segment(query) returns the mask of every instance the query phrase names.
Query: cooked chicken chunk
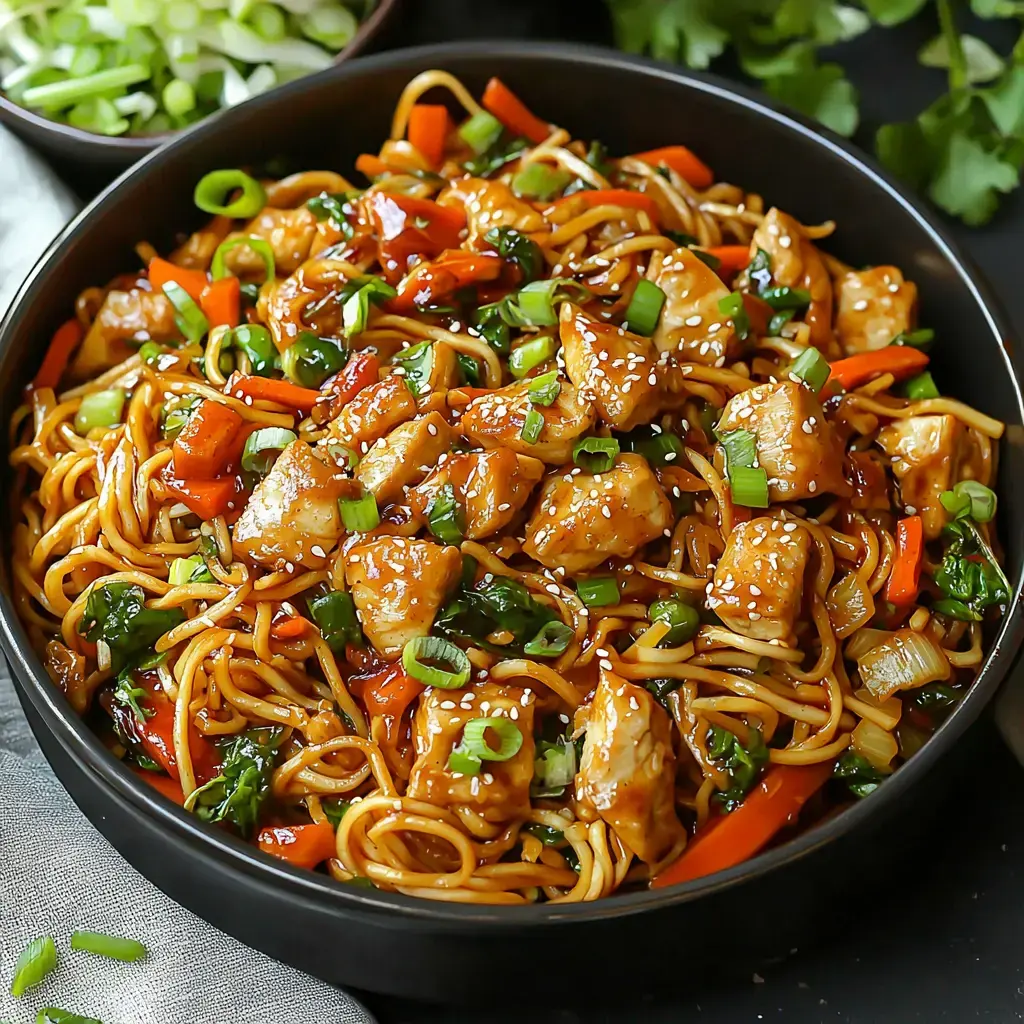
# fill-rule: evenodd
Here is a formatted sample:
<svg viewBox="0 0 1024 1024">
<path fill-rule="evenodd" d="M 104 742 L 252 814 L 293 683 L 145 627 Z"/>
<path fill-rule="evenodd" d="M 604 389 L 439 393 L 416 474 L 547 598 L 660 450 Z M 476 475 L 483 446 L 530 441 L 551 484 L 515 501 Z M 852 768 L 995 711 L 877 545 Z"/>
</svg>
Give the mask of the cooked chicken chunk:
<svg viewBox="0 0 1024 1024">
<path fill-rule="evenodd" d="M 392 373 L 381 380 L 362 389 L 344 406 L 339 414 L 329 425 L 328 440 L 339 442 L 357 452 L 361 457 L 367 453 L 369 446 L 401 424 L 413 418 L 417 412 L 416 400 L 401 376 Z"/>
<path fill-rule="evenodd" d="M 809 327 L 811 343 L 831 359 L 837 358 L 840 353 L 832 328 L 833 291 L 832 283 L 820 253 L 794 218 L 772 207 L 754 233 L 751 245 L 751 257 L 761 248 L 771 257 L 772 280 L 775 285 L 806 290 L 812 299 L 803 319 Z"/>
<path fill-rule="evenodd" d="M 530 691 L 483 682 L 468 690 L 455 691 L 439 689 L 428 690 L 422 697 L 413 722 L 413 738 L 417 757 L 410 774 L 407 796 L 467 815 L 477 815 L 490 822 L 499 823 L 528 817 L 530 810 L 530 786 L 534 771 L 534 740 L 533 736 L 534 698 Z M 511 719 L 522 733 L 523 741 L 519 751 L 507 761 L 486 761 L 486 771 L 476 775 L 455 774 L 448 766 L 449 755 L 461 740 L 466 723 L 482 717 Z M 498 741 L 492 738 L 490 744 L 495 747 Z"/>
<path fill-rule="evenodd" d="M 670 718 L 647 690 L 603 669 L 590 709 L 580 768 L 576 778 L 577 799 L 591 805 L 635 855 L 647 863 L 656 863 L 685 841 L 685 832 L 675 812 L 675 758 L 672 747 Z"/>
<path fill-rule="evenodd" d="M 939 535 L 948 517 L 940 501 L 940 493 L 951 488 L 959 478 L 957 474 L 964 432 L 961 422 L 953 415 L 921 415 L 893 421 L 879 431 L 877 442 L 892 459 L 892 470 L 899 482 L 902 501 L 908 513 L 921 515 L 926 538 L 933 539 Z"/>
<path fill-rule="evenodd" d="M 794 501 L 825 493 L 847 496 L 850 489 L 842 474 L 843 449 L 814 394 L 805 386 L 789 379 L 775 384 L 762 384 L 734 396 L 726 405 L 717 428 L 719 435 L 742 428 L 755 434 L 758 464 L 767 471 L 770 497 L 773 502 Z"/>
<path fill-rule="evenodd" d="M 880 266 L 861 271 L 850 271 L 838 280 L 839 295 L 836 329 L 845 354 L 849 355 L 883 348 L 889 345 L 898 334 L 912 330 L 915 320 L 917 297 L 916 284 L 905 279 L 898 268 L 890 266 Z"/>
<path fill-rule="evenodd" d="M 728 537 L 725 550 L 716 567 L 707 605 L 732 630 L 758 640 L 789 640 L 801 608 L 804 573 L 809 555 L 811 540 L 807 530 L 797 524 L 770 518 L 759 518 L 737 526 Z"/>
<path fill-rule="evenodd" d="M 238 557 L 270 567 L 281 568 L 289 564 L 311 569 L 323 568 L 328 554 L 344 532 L 337 500 L 353 490 L 352 482 L 320 460 L 306 442 L 297 439 L 284 449 L 269 473 L 255 488 L 233 531 L 233 546 Z"/>
<path fill-rule="evenodd" d="M 595 411 L 592 402 L 566 381 L 562 381 L 559 395 L 551 406 L 533 406 L 528 395 L 531 381 L 526 379 L 488 393 L 477 398 L 467 406 L 459 424 L 460 431 L 478 445 L 488 449 L 507 447 L 518 453 L 532 456 L 552 464 L 560 465 L 571 458 L 574 443 L 594 425 Z M 521 435 L 529 410 L 536 410 L 545 420 L 536 443 L 528 443 Z"/>
<path fill-rule="evenodd" d="M 278 209 L 266 206 L 242 231 L 229 234 L 228 239 L 256 237 L 267 241 L 273 250 L 277 274 L 291 274 L 308 256 L 316 232 L 317 218 L 303 205 L 293 209 Z M 265 271 L 263 262 L 259 255 L 247 246 L 238 245 L 226 254 L 226 266 L 236 275 L 244 277 L 250 274 L 263 275 Z"/>
<path fill-rule="evenodd" d="M 659 323 L 651 339 L 659 352 L 675 351 L 678 360 L 708 365 L 722 365 L 727 356 L 735 355 L 737 340 L 730 320 L 721 313 L 718 303 L 730 293 L 719 276 L 687 247 L 681 247 L 668 254 L 652 258 L 652 272 L 647 276 L 667 295 Z"/>
<path fill-rule="evenodd" d="M 427 518 L 432 501 L 450 483 L 465 519 L 464 536 L 475 541 L 494 534 L 508 526 L 526 502 L 544 472 L 544 463 L 537 459 L 518 454 L 504 447 L 484 452 L 458 453 L 449 457 L 421 484 L 409 493 L 411 507 L 422 518 Z"/>
<path fill-rule="evenodd" d="M 458 207 L 465 210 L 469 228 L 468 242 L 473 242 L 493 228 L 508 226 L 525 233 L 545 230 L 546 224 L 542 215 L 514 194 L 509 186 L 500 181 L 493 181 L 480 178 L 468 177 L 457 181 L 442 192 L 437 199 L 440 205 Z"/>
<path fill-rule="evenodd" d="M 130 357 L 137 351 L 139 344 L 147 340 L 164 340 L 181 337 L 176 325 L 174 308 L 164 294 L 134 288 L 128 291 L 112 290 L 108 292 L 74 359 L 70 372 L 72 379 L 79 380 L 94 377 Z"/>
<path fill-rule="evenodd" d="M 650 340 L 607 323 L 594 321 L 574 304 L 565 301 L 560 310 L 560 335 L 567 374 L 579 391 L 592 399 L 602 420 L 621 431 L 651 421 L 661 407 L 662 399 L 657 371 L 657 352 Z"/>
<path fill-rule="evenodd" d="M 646 460 L 637 454 L 619 455 L 612 470 L 601 474 L 554 475 L 543 487 L 539 503 L 526 528 L 525 553 L 549 568 L 563 567 L 568 573 L 586 572 L 612 557 L 627 557 L 671 527 L 673 520 L 671 506 Z"/>
<path fill-rule="evenodd" d="M 397 427 L 372 445 L 356 467 L 355 477 L 365 489 L 373 493 L 380 507 L 402 499 L 406 489 L 422 481 L 436 464 L 441 455 L 451 449 L 451 431 L 443 417 L 435 411 Z"/>
<path fill-rule="evenodd" d="M 365 634 L 378 652 L 387 655 L 399 653 L 410 639 L 429 634 L 437 611 L 461 573 L 462 559 L 458 548 L 440 546 L 429 541 L 389 536 L 381 536 L 353 546 L 346 557 L 345 576 Z"/>
</svg>

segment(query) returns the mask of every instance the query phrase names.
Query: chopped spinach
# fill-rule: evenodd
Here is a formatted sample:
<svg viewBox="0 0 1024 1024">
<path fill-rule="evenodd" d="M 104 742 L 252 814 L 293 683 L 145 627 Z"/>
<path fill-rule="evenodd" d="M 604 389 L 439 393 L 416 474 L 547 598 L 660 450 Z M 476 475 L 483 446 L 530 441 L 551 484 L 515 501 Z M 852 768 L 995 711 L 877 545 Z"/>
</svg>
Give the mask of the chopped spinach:
<svg viewBox="0 0 1024 1024">
<path fill-rule="evenodd" d="M 715 795 L 727 811 L 731 811 L 741 804 L 745 796 L 755 783 L 762 768 L 768 761 L 768 751 L 760 729 L 749 729 L 749 747 L 744 747 L 736 735 L 724 728 L 712 726 L 709 733 L 708 752 L 711 759 L 721 763 L 720 767 L 729 775 L 732 783 L 727 789 Z"/>
</svg>

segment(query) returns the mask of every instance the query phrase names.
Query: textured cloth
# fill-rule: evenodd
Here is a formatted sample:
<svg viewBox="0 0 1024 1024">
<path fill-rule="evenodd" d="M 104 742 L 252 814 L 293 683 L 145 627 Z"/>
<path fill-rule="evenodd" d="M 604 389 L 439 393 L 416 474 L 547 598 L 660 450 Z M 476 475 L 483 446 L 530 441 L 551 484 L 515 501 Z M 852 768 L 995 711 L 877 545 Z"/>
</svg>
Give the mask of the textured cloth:
<svg viewBox="0 0 1024 1024">
<path fill-rule="evenodd" d="M 0 931 L 0 1020 L 31 1024 L 39 1007 L 53 1006 L 96 1018 L 106 1024 L 370 1024 L 371 1015 L 351 996 L 248 948 L 177 905 L 134 870 L 87 821 L 55 778 L 34 740 L 16 698 L 6 662 L 0 654 L 0 896 L 3 904 Z M 73 196 L 31 152 L 0 126 L 0 318 L 37 257 L 78 208 Z M 15 960 L 32 938 L 51 934 L 58 949 L 58 969 L 18 1001 L 8 994 Z M 132 965 L 69 949 L 69 936 L 77 928 L 141 939 L 150 951 L 145 959 Z"/>
</svg>

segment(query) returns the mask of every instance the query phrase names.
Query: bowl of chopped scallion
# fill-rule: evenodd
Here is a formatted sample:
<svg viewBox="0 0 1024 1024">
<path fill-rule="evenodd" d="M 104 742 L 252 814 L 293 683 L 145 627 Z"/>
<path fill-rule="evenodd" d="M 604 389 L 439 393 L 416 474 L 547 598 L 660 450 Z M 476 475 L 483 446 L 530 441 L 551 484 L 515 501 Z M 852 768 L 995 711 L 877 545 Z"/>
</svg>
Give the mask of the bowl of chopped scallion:
<svg viewBox="0 0 1024 1024">
<path fill-rule="evenodd" d="M 126 167 L 172 135 L 213 114 L 294 79 L 318 71 L 362 51 L 381 30 L 398 0 L 20 0 L 0 0 L 0 121 L 52 157 L 115 170 Z"/>
</svg>

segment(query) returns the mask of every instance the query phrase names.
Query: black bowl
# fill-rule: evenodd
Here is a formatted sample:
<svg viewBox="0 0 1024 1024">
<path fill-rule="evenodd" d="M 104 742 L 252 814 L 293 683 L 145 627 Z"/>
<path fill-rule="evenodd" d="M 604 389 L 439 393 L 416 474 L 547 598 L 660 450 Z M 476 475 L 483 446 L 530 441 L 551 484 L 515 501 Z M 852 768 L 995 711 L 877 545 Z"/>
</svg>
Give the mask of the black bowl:
<svg viewBox="0 0 1024 1024">
<path fill-rule="evenodd" d="M 295 870 L 201 823 L 160 797 L 108 755 L 47 678 L 14 612 L 8 565 L 4 564 L 0 602 L 3 646 L 37 737 L 59 776 L 96 825 L 134 865 L 178 901 L 251 944 L 329 980 L 394 993 L 440 999 L 497 995 L 496 980 L 516 979 L 518 991 L 577 992 L 577 978 L 600 979 L 600 989 L 662 979 L 676 985 L 741 954 L 783 950 L 843 921 L 836 902 L 845 880 L 893 879 L 893 856 L 928 788 L 920 784 L 989 701 L 1011 666 L 1024 632 L 1019 588 L 975 686 L 922 752 L 871 797 L 790 842 L 734 869 L 675 889 L 618 896 L 588 905 L 499 908 L 451 905 L 334 884 L 326 876 Z M 1019 582 L 1024 554 L 1024 410 L 1005 322 L 982 284 L 933 217 L 846 144 L 770 106 L 741 88 L 604 51 L 567 46 L 496 43 L 450 45 L 387 53 L 296 83 L 195 129 L 144 161 L 104 193 L 58 238 L 25 285 L 0 334 L 0 421 L 7 422 L 52 330 L 69 314 L 76 292 L 135 264 L 133 245 L 142 237 L 164 250 L 174 234 L 202 220 L 191 203 L 192 184 L 209 169 L 285 158 L 295 166 L 350 168 L 356 153 L 375 150 L 387 131 L 393 105 L 407 79 L 429 67 L 446 67 L 477 93 L 491 74 L 498 74 L 535 109 L 585 139 L 600 138 L 619 154 L 682 141 L 711 163 L 721 177 L 742 183 L 810 223 L 833 217 L 840 223 L 833 250 L 850 264 L 895 263 L 919 284 L 924 322 L 940 328 L 935 367 L 940 387 L 1008 423 L 999 483 L 1009 574 Z M 871 840 L 886 823 L 885 842 Z"/>
</svg>

